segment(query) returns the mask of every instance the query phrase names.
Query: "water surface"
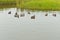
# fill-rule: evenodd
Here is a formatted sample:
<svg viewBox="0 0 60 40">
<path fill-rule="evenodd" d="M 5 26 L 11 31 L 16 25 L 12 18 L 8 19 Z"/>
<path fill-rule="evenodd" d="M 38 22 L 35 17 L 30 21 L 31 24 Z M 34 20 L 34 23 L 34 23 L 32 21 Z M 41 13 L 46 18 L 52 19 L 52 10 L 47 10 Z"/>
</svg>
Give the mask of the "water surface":
<svg viewBox="0 0 60 40">
<path fill-rule="evenodd" d="M 38 11 L 40 12 L 35 11 L 37 12 L 31 12 L 30 16 L 28 13 L 27 15 L 27 11 L 24 11 L 25 15 L 25 17 L 15 18 L 14 15 L 16 11 L 16 9 L 12 8 L 12 9 L 0 11 L 0 40 L 60 40 L 60 13 L 59 15 L 60 12 L 58 11 L 54 12 L 55 13 L 58 15 L 56 17 L 52 16 L 53 11 L 52 13 L 51 11 L 48 16 L 45 16 L 45 13 L 47 12 Z M 33 15 L 37 16 L 36 17 L 36 19 L 33 19 L 29 18 Z M 7 13 L 11 10 L 12 12 L 12 14 L 11 15 Z M 18 12 L 20 16 L 20 14 L 22 12 Z"/>
</svg>

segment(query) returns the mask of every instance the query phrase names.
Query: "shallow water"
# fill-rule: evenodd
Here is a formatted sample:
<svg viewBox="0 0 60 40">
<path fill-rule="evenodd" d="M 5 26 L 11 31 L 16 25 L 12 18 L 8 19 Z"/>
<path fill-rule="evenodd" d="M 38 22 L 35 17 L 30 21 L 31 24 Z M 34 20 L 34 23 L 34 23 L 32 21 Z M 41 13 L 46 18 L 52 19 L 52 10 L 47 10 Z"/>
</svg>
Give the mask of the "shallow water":
<svg viewBox="0 0 60 40">
<path fill-rule="evenodd" d="M 60 40 L 60 13 L 59 15 L 60 12 L 57 11 L 53 13 L 56 13 L 58 15 L 56 17 L 52 16 L 52 13 L 54 12 L 50 12 L 48 16 L 45 16 L 45 13 L 47 12 L 38 11 L 40 12 L 35 11 L 37 12 L 31 12 L 31 14 L 27 14 L 27 11 L 24 11 L 25 15 L 25 17 L 15 18 L 14 15 L 16 11 L 16 9 L 12 8 L 13 9 L 6 10 L 0 11 L 0 40 Z M 29 18 L 33 15 L 37 16 L 36 17 L 36 19 L 33 19 Z M 12 14 L 8 14 L 8 12 L 11 10 L 12 12 Z M 20 16 L 20 14 L 22 12 L 18 12 Z"/>
</svg>

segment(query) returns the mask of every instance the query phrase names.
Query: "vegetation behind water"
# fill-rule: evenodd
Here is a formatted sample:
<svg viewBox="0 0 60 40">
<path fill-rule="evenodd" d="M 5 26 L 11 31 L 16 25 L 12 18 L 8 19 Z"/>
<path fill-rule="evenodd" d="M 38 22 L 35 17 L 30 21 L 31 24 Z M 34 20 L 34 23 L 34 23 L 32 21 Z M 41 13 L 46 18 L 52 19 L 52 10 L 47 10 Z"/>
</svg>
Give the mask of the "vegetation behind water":
<svg viewBox="0 0 60 40">
<path fill-rule="evenodd" d="M 3 7 L 7 8 L 10 7 L 17 7 L 22 9 L 26 9 L 35 10 L 60 10 L 60 0 L 7 0 L 9 1 L 5 0 L 0 0 L 0 8 Z M 14 4 L 12 5 L 13 4 L 9 5 L 7 4 L 9 3 L 13 3 L 13 2 L 17 4 Z M 1 5 L 1 1 L 2 3 L 6 3 L 7 5 Z"/>
<path fill-rule="evenodd" d="M 22 1 L 21 8 L 31 9 L 34 10 L 36 9 L 37 10 L 60 10 L 60 0 L 31 0 L 23 2 Z"/>
</svg>

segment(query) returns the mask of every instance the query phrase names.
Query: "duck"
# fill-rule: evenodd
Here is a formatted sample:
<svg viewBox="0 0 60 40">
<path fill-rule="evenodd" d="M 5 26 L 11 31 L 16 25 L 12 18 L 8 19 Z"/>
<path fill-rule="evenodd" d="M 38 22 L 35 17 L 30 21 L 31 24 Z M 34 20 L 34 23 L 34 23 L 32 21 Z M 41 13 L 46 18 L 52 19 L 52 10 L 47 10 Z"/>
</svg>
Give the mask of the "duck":
<svg viewBox="0 0 60 40">
<path fill-rule="evenodd" d="M 17 14 L 17 11 L 14 16 L 15 17 L 19 18 L 19 14 Z"/>
<path fill-rule="evenodd" d="M 30 14 L 30 12 L 27 13 Z"/>
<path fill-rule="evenodd" d="M 48 16 L 48 14 L 45 14 L 45 16 Z"/>
<path fill-rule="evenodd" d="M 11 11 L 9 11 L 8 14 L 11 14 Z"/>
<path fill-rule="evenodd" d="M 24 17 L 25 15 L 26 14 L 22 13 L 21 12 L 20 17 Z"/>
<path fill-rule="evenodd" d="M 30 17 L 32 18 L 30 19 L 35 19 L 35 15 L 34 15 Z"/>
<path fill-rule="evenodd" d="M 56 14 L 53 14 L 54 17 L 56 17 Z"/>
</svg>

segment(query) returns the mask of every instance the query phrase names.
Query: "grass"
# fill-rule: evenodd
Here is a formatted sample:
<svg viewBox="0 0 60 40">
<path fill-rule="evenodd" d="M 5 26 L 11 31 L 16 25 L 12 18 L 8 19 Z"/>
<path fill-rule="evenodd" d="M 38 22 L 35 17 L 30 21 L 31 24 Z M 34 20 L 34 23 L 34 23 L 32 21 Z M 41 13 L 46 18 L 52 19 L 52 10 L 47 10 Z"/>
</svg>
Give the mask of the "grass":
<svg viewBox="0 0 60 40">
<path fill-rule="evenodd" d="M 16 7 L 16 1 L 14 0 L 0 0 L 0 9 L 3 8 L 12 8 Z"/>
<path fill-rule="evenodd" d="M 60 0 L 17 0 L 17 3 L 16 0 L 9 0 L 7 1 L 7 0 L 0 0 L 0 8 L 14 8 L 14 7 L 17 7 L 18 8 L 18 7 L 22 9 L 29 9 L 29 10 L 57 10 L 60 11 Z M 1 4 L 2 3 L 2 4 Z M 3 3 L 4 3 L 4 4 Z M 15 3 L 15 4 L 14 4 Z M 2 5 L 3 4 L 3 5 Z"/>
<path fill-rule="evenodd" d="M 26 9 L 37 10 L 60 10 L 60 0 L 30 0 L 32 1 L 28 0 L 30 1 L 25 1 L 24 3 L 24 1 L 19 5 L 21 5 L 20 8 L 24 9 L 22 8 Z"/>
</svg>

